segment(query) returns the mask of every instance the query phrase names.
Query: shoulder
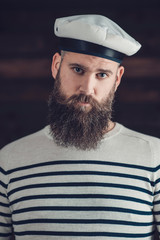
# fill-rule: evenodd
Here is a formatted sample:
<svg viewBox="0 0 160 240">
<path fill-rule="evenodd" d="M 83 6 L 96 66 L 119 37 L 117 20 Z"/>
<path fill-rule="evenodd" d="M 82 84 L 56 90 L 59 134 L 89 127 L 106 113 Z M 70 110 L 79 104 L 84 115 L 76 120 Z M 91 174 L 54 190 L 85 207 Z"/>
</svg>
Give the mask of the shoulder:
<svg viewBox="0 0 160 240">
<path fill-rule="evenodd" d="M 146 143 L 155 143 L 159 145 L 160 143 L 160 139 L 156 137 L 141 133 L 130 129 L 123 126 L 122 126 L 121 130 L 121 134 L 125 136 L 134 140 L 134 141 L 138 141 Z"/>
<path fill-rule="evenodd" d="M 125 141 L 126 146 L 133 146 L 135 152 L 141 152 L 142 154 L 146 159 L 147 159 L 149 155 L 153 161 L 153 165 L 156 166 L 158 166 L 160 161 L 160 139 L 156 137 L 144 134 L 127 128 L 123 126 L 122 125 L 120 134 L 122 139 Z"/>
<path fill-rule="evenodd" d="M 9 152 L 13 150 L 17 150 L 17 152 L 19 148 L 20 150 L 22 146 L 24 150 L 24 147 L 27 147 L 28 143 L 30 146 L 31 142 L 35 142 L 35 139 L 40 138 L 43 133 L 44 129 L 41 130 L 36 132 L 29 135 L 23 137 L 8 144 L 1 149 L 2 152 L 6 152 L 10 151 Z"/>
<path fill-rule="evenodd" d="M 0 154 L 0 165 L 1 167 L 5 166 L 5 168 L 9 169 L 13 165 L 20 164 L 25 160 L 30 161 L 36 155 L 40 154 L 40 151 L 43 151 L 42 146 L 45 146 L 49 140 L 49 138 L 47 135 L 48 127 L 46 127 L 41 130 L 17 140 L 7 145 L 1 149 Z"/>
</svg>

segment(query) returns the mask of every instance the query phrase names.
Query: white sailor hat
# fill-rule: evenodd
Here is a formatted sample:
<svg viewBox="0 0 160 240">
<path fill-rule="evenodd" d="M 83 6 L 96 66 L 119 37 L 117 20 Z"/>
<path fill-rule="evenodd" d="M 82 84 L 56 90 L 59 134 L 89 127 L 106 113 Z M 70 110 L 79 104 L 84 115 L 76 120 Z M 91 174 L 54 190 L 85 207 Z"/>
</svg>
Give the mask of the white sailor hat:
<svg viewBox="0 0 160 240">
<path fill-rule="evenodd" d="M 77 16 L 72 16 L 60 18 L 56 19 L 54 27 L 54 32 L 57 37 L 59 37 L 60 43 L 60 50 L 62 50 L 80 53 L 92 55 L 109 59 L 120 63 L 125 55 L 131 56 L 137 52 L 140 48 L 141 44 L 134 39 L 129 35 L 119 26 L 108 18 L 104 16 L 100 15 L 75 15 Z"/>
</svg>

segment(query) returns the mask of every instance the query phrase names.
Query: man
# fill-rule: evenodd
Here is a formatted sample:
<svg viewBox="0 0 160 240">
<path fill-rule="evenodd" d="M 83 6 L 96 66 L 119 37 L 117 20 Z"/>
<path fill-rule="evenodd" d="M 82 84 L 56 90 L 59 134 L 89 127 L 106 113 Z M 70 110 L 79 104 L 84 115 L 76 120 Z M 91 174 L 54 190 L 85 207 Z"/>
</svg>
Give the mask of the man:
<svg viewBox="0 0 160 240">
<path fill-rule="evenodd" d="M 159 228 L 160 216 L 160 187 L 159 178 L 160 140 L 132 131 L 117 123 L 111 121 L 112 106 L 115 92 L 120 84 L 124 69 L 121 63 L 124 55 L 132 55 L 139 50 L 140 45 L 117 25 L 106 17 L 97 15 L 83 15 L 57 19 L 55 23 L 55 33 L 60 39 L 60 53 L 56 53 L 53 57 L 52 68 L 52 74 L 55 80 L 54 88 L 49 98 L 49 126 L 38 132 L 8 145 L 1 150 L 0 187 L 0 239 L 10 239 L 13 230 L 16 240 L 42 239 L 47 240 L 53 239 L 68 240 L 74 239 L 79 240 L 142 239 L 149 240 L 153 239 L 155 228 Z"/>
</svg>

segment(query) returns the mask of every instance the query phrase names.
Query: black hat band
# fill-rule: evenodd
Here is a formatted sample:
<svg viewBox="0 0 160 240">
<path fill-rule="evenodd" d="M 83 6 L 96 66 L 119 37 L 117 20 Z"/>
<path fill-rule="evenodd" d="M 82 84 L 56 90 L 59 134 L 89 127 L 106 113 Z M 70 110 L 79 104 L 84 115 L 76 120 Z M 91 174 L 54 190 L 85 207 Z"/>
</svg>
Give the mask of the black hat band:
<svg viewBox="0 0 160 240">
<path fill-rule="evenodd" d="M 59 38 L 60 44 L 59 43 L 60 50 L 69 51 L 73 52 L 86 54 L 104 58 L 109 59 L 116 62 L 121 63 L 123 59 L 124 55 L 124 54 L 117 51 L 100 45 L 85 41 L 81 40 L 74 39 L 68 38 Z"/>
</svg>

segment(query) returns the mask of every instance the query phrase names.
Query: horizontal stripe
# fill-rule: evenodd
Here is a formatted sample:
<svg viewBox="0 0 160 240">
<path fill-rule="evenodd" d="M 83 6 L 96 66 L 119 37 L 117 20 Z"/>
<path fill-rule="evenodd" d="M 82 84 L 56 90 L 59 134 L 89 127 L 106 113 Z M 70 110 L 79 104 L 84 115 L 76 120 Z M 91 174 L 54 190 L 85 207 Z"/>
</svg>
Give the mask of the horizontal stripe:
<svg viewBox="0 0 160 240">
<path fill-rule="evenodd" d="M 50 194 L 51 195 L 47 194 L 43 195 L 35 195 L 23 197 L 16 199 L 10 202 L 10 205 L 13 205 L 19 202 L 20 202 L 38 199 L 113 199 L 131 201 L 137 202 L 145 204 L 152 206 L 152 203 L 147 201 L 131 197 L 121 196 L 116 195 L 98 194 Z"/>
<path fill-rule="evenodd" d="M 70 182 L 72 183 L 54 183 L 53 182 L 52 187 L 87 187 L 89 186 L 94 187 L 96 186 L 101 187 L 114 188 L 127 189 L 136 191 L 141 192 L 147 193 L 147 194 L 152 196 L 153 195 L 151 191 L 148 190 L 143 188 L 130 185 L 121 184 L 109 183 L 102 183 L 86 182 L 78 182 L 74 183 Z M 11 191 L 10 195 L 12 193 Z"/>
<path fill-rule="evenodd" d="M 3 188 L 7 189 L 7 185 L 0 180 L 0 184 Z"/>
<path fill-rule="evenodd" d="M 124 178 L 135 179 L 144 181 L 150 183 L 152 187 L 153 186 L 153 182 L 152 182 L 147 178 L 140 176 L 128 174 L 111 172 L 93 171 L 59 171 L 55 172 L 49 172 L 33 174 L 28 175 L 20 177 L 10 179 L 10 183 L 26 179 L 31 178 L 39 177 L 63 175 L 95 175 L 110 176 Z"/>
<path fill-rule="evenodd" d="M 137 187 L 131 185 L 127 185 L 111 183 L 95 182 L 69 182 L 65 183 L 51 183 L 37 184 L 27 185 L 22 187 L 16 188 L 8 192 L 8 196 L 11 196 L 13 193 L 21 191 L 28 189 L 37 188 L 35 189 L 40 188 L 57 187 L 89 187 L 87 186 L 94 187 L 114 187 L 118 188 L 131 189 L 140 191 L 148 193 L 150 195 L 152 195 L 152 192 L 147 190 L 143 188 Z"/>
<path fill-rule="evenodd" d="M 49 236 L 73 236 L 90 237 L 95 237 L 97 236 L 102 237 L 100 236 L 112 237 L 133 238 L 142 238 L 146 237 L 151 236 L 155 233 L 154 232 L 144 233 L 136 233 L 130 234 L 132 233 L 127 233 L 103 232 L 74 232 L 66 231 L 68 232 L 44 231 L 25 231 L 23 232 L 15 232 L 15 235 L 20 236 L 30 235 Z"/>
<path fill-rule="evenodd" d="M 47 223 L 64 224 L 107 224 L 116 225 L 139 226 L 150 226 L 154 225 L 154 222 L 133 222 L 129 221 L 115 220 L 97 219 L 27 219 L 29 220 L 13 221 L 14 226 L 15 225 L 22 225 L 31 224 L 40 223 L 44 223 L 49 224 Z"/>
<path fill-rule="evenodd" d="M 160 222 L 156 222 L 155 224 L 159 226 L 160 224 Z"/>
<path fill-rule="evenodd" d="M 115 162 L 104 161 L 92 160 L 63 160 L 61 161 L 54 161 L 46 162 L 30 165 L 29 165 L 22 167 L 15 168 L 7 171 L 7 174 L 10 174 L 14 172 L 30 169 L 40 167 L 49 166 L 60 165 L 81 164 L 93 164 L 95 165 L 116 166 L 128 168 L 135 169 L 146 170 L 144 171 L 154 172 L 160 169 L 160 164 L 159 166 L 154 168 L 142 166 L 143 165 L 138 165 L 130 164 Z"/>
<path fill-rule="evenodd" d="M 0 202 L 0 206 L 7 207 L 8 209 L 9 205 L 9 204 L 4 203 Z"/>
<path fill-rule="evenodd" d="M 34 195 L 34 197 L 37 196 L 38 199 L 40 196 L 41 200 L 43 198 L 94 198 L 92 197 L 97 198 L 113 199 L 122 200 L 136 202 L 144 204 L 151 206 L 153 206 L 153 202 L 150 202 L 142 199 L 131 197 L 118 195 L 104 194 L 58 194 L 54 195 Z M 37 189 L 39 187 L 44 189 L 46 187 L 53 187 L 51 186 L 55 184 L 37 184 L 33 187 Z M 32 189 L 32 185 L 29 185 L 30 187 L 27 186 L 27 188 L 23 188 L 23 186 L 21 190 L 30 189 Z M 18 199 L 16 199 L 10 203 L 11 205 L 16 203 L 14 201 L 18 201 Z M 47 196 L 49 197 L 46 197 Z"/>
<path fill-rule="evenodd" d="M 153 205 L 157 205 L 160 204 L 160 200 L 156 201 L 155 202 L 154 200 Z"/>
<path fill-rule="evenodd" d="M 0 216 L 6 217 L 10 218 L 11 216 L 12 215 L 7 213 L 1 212 L 0 211 Z"/>
<path fill-rule="evenodd" d="M 6 171 L 4 169 L 0 167 L 0 172 L 5 175 L 6 175 Z"/>
<path fill-rule="evenodd" d="M 136 179 L 144 181 L 151 183 L 152 186 L 153 184 L 153 182 L 149 182 L 151 181 L 147 178 L 141 176 L 133 175 L 118 173 L 111 172 L 93 171 L 57 171 L 55 172 L 44 172 L 40 173 L 32 174 L 10 179 L 10 183 L 19 181 L 31 178 L 39 177 L 52 176 L 70 175 L 92 175 L 109 176 L 120 177 L 127 178 Z"/>
<path fill-rule="evenodd" d="M 2 223 L 0 221 L 0 226 L 8 228 L 12 227 L 12 224 Z"/>
<path fill-rule="evenodd" d="M 155 191 L 154 193 L 154 197 L 155 196 L 160 194 L 160 189 L 159 191 Z"/>
<path fill-rule="evenodd" d="M 160 215 L 160 211 L 153 211 L 153 215 Z"/>
<path fill-rule="evenodd" d="M 28 175 L 20 177 L 10 179 L 10 183 L 27 179 L 40 177 L 53 176 L 65 176 L 72 175 L 70 176 L 77 175 L 90 175 L 111 176 L 115 176 L 119 174 L 115 173 L 101 172 L 95 171 L 60 171 L 56 172 L 53 172 L 33 174 Z M 149 195 L 153 195 L 151 191 L 138 187 L 136 187 L 128 185 L 120 185 L 123 187 L 129 189 L 133 189 L 139 191 L 145 192 L 149 194 Z M 113 184 L 110 184 L 111 188 L 112 186 Z M 115 184 L 115 186 L 117 185 L 118 188 L 118 185 L 119 184 Z M 109 188 L 109 183 L 108 186 Z"/>
<path fill-rule="evenodd" d="M 0 237 L 6 237 L 8 240 L 8 237 L 12 235 L 12 233 L 0 233 Z"/>
<path fill-rule="evenodd" d="M 159 183 L 160 183 L 160 178 L 159 178 L 155 181 L 155 185 Z"/>
<path fill-rule="evenodd" d="M 4 194 L 0 192 L 0 196 L 6 198 L 8 197 Z"/>
<path fill-rule="evenodd" d="M 44 211 L 85 211 L 102 211 L 113 212 L 117 212 L 130 213 L 140 215 L 152 215 L 152 211 L 142 211 L 129 209 L 125 208 L 107 207 L 87 207 L 82 206 L 78 207 L 73 206 L 67 207 L 69 206 L 54 206 L 56 207 L 50 206 L 46 206 L 42 207 L 40 206 L 38 207 L 34 207 L 26 208 L 15 210 L 14 209 L 13 214 L 18 214 L 26 212 Z"/>
</svg>

